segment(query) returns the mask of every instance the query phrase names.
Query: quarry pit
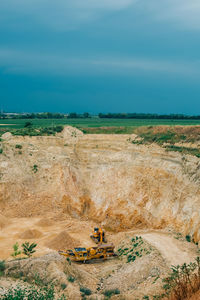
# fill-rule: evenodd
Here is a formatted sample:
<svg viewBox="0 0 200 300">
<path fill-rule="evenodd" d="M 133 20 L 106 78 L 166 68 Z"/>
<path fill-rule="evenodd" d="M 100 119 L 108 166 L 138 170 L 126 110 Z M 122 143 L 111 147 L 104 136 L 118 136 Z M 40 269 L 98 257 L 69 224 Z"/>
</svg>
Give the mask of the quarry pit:
<svg viewBox="0 0 200 300">
<path fill-rule="evenodd" d="M 67 272 L 77 278 L 74 284 L 67 282 L 66 295 L 69 299 L 82 299 L 79 289 L 79 283 L 90 288 L 93 292 L 93 296 L 88 296 L 88 299 L 103 299 L 102 290 L 120 288 L 120 295 L 114 295 L 112 299 L 142 299 L 146 294 L 153 295 L 160 286 L 160 282 L 152 283 L 158 275 L 164 275 L 174 265 L 192 262 L 197 255 L 200 236 L 200 161 L 198 157 L 167 151 L 157 144 L 146 145 L 134 144 L 135 135 L 99 134 L 89 134 L 85 135 L 77 129 L 69 126 L 55 136 L 38 136 L 30 137 L 14 136 L 6 134 L 0 143 L 3 150 L 0 159 L 0 259 L 10 260 L 8 270 L 15 264 L 11 259 L 12 246 L 16 242 L 23 243 L 24 241 L 37 242 L 37 251 L 34 256 L 35 264 L 32 268 L 46 278 L 51 278 L 51 270 L 58 270 L 53 279 L 58 278 L 62 283 L 66 281 L 63 274 Z M 73 248 L 77 246 L 89 247 L 94 245 L 89 237 L 94 227 L 101 225 L 106 231 L 108 240 L 115 244 L 116 250 L 129 243 L 131 238 L 140 236 L 143 240 L 146 248 L 150 247 L 150 257 L 146 256 L 128 264 L 122 260 L 113 260 L 86 265 L 74 265 L 66 266 L 67 271 L 63 269 L 66 262 L 57 254 L 57 250 L 63 250 Z M 46 271 L 45 276 L 36 263 L 45 265 Z M 22 260 L 19 266 L 24 275 L 27 272 Z M 193 243 L 188 243 L 183 237 L 190 236 Z M 0 285 L 7 286 L 4 279 L 0 279 Z"/>
</svg>

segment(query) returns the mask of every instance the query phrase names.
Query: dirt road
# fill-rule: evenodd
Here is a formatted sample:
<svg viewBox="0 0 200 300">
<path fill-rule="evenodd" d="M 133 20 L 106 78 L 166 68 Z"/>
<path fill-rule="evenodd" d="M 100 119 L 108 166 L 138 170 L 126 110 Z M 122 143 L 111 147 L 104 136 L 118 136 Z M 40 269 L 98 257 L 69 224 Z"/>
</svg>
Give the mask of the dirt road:
<svg viewBox="0 0 200 300">
<path fill-rule="evenodd" d="M 147 233 L 141 234 L 142 237 L 159 250 L 161 254 L 168 264 L 173 265 L 180 265 L 184 263 L 189 263 L 194 260 L 194 258 L 198 255 L 194 255 L 196 254 L 193 248 L 193 245 L 183 243 L 164 233 L 150 232 L 151 233 Z"/>
</svg>

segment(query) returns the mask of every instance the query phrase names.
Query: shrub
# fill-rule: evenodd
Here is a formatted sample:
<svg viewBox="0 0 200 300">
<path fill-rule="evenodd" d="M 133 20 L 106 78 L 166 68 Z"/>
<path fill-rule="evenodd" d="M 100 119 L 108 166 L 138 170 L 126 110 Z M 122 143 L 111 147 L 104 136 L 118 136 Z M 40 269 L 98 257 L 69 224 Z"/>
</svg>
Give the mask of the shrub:
<svg viewBox="0 0 200 300">
<path fill-rule="evenodd" d="M 22 253 L 21 252 L 19 249 L 19 245 L 17 241 L 13 246 L 13 248 L 14 252 L 10 255 L 13 256 L 15 258 Z"/>
<path fill-rule="evenodd" d="M 3 152 L 3 149 L 1 147 L 0 149 L 0 154 L 4 153 Z"/>
<path fill-rule="evenodd" d="M 22 149 L 22 145 L 18 144 L 16 144 L 15 147 L 17 149 Z"/>
<path fill-rule="evenodd" d="M 75 280 L 76 279 L 72 276 L 69 276 L 68 279 L 68 281 L 73 283 Z"/>
<path fill-rule="evenodd" d="M 157 295 L 154 296 L 153 299 L 165 299 L 167 298 L 176 300 L 185 299 L 190 299 L 192 294 L 195 294 L 195 292 L 199 291 L 200 287 L 200 257 L 197 257 L 195 263 L 184 264 L 180 266 L 173 266 L 172 265 L 171 272 L 167 277 L 162 280 L 164 284 L 163 289 L 164 293 Z"/>
<path fill-rule="evenodd" d="M 84 297 L 85 295 L 90 296 L 92 293 L 90 289 L 84 287 L 80 287 L 80 291 Z"/>
<path fill-rule="evenodd" d="M 120 293 L 119 289 L 112 289 L 108 290 L 105 290 L 103 294 L 107 297 L 109 298 L 113 295 L 115 295 L 120 294 Z"/>
<path fill-rule="evenodd" d="M 191 242 L 191 236 L 190 235 L 186 235 L 186 237 L 185 237 L 187 242 Z"/>
<path fill-rule="evenodd" d="M 35 174 L 38 170 L 38 166 L 36 164 L 32 167 L 32 170 Z"/>
<path fill-rule="evenodd" d="M 35 243 L 30 244 L 29 242 L 26 242 L 22 244 L 23 249 L 23 253 L 27 256 L 29 257 L 33 256 L 31 255 L 37 251 L 33 249 L 38 245 Z"/>
<path fill-rule="evenodd" d="M 62 290 L 65 290 L 67 286 L 67 284 L 63 283 L 61 285 Z"/>
<path fill-rule="evenodd" d="M 0 259 L 0 276 L 4 275 L 5 267 L 5 261 L 1 261 Z"/>
<path fill-rule="evenodd" d="M 3 260 L 2 262 L 0 259 L 0 271 L 2 271 L 2 273 L 5 269 L 5 261 Z"/>
</svg>

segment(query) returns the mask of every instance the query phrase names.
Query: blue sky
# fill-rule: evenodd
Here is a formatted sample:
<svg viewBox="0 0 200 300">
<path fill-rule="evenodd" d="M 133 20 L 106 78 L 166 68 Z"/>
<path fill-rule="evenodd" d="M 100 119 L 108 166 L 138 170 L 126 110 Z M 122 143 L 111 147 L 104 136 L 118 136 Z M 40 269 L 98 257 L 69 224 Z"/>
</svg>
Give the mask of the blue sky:
<svg viewBox="0 0 200 300">
<path fill-rule="evenodd" d="M 81 112 L 88 111 L 92 113 L 103 112 L 137 112 L 170 113 L 200 114 L 200 0 L 194 0 L 69 0 L 0 0 L 0 108 L 9 111 L 30 111 Z"/>
</svg>

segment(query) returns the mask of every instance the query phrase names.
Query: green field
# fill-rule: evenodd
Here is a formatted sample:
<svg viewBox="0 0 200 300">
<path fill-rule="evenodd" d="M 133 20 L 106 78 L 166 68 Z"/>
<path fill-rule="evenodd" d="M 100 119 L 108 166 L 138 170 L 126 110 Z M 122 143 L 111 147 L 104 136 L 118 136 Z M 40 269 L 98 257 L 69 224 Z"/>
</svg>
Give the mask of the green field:
<svg viewBox="0 0 200 300">
<path fill-rule="evenodd" d="M 14 129 L 18 129 L 23 128 L 26 122 L 31 122 L 35 128 L 38 127 L 46 127 L 60 125 L 69 125 L 74 126 L 80 128 L 85 128 L 112 127 L 134 127 L 147 126 L 164 125 L 168 125 L 172 126 L 177 125 L 200 125 L 200 120 L 177 120 L 155 119 L 102 119 L 93 117 L 89 119 L 0 119 L 0 128 L 5 129 L 5 128 Z"/>
</svg>

